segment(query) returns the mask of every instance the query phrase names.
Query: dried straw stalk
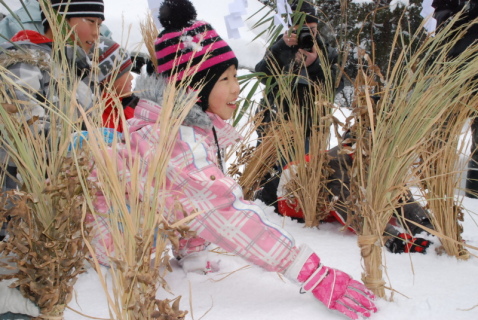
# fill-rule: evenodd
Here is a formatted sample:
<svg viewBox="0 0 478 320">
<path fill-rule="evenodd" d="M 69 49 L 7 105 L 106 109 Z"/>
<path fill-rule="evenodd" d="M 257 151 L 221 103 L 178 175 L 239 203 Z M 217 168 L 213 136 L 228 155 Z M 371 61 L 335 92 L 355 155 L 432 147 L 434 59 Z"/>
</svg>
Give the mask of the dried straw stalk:
<svg viewBox="0 0 478 320">
<path fill-rule="evenodd" d="M 236 159 L 229 169 L 229 175 L 233 176 L 237 176 L 237 180 L 243 190 L 245 199 L 253 200 L 254 192 L 260 188 L 261 178 L 265 176 L 271 169 L 277 161 L 277 154 L 274 142 L 271 137 L 265 137 L 260 145 L 256 148 L 252 148 L 246 145 L 242 145 L 236 152 Z M 241 174 L 240 167 L 244 165 L 243 171 Z"/>
<path fill-rule="evenodd" d="M 460 223 L 464 218 L 463 208 L 461 203 L 463 198 L 456 195 L 456 191 L 460 185 L 461 178 L 459 165 L 461 155 L 467 145 L 461 139 L 462 131 L 473 112 L 468 106 L 476 105 L 477 99 L 468 92 L 464 92 L 461 98 L 457 99 L 454 104 L 449 107 L 449 111 L 432 132 L 428 142 L 419 150 L 421 187 L 429 209 L 432 213 L 432 223 L 439 235 L 443 248 L 447 254 L 466 261 L 470 256 L 469 252 L 464 248 L 461 236 L 463 229 Z M 469 90 L 466 86 L 463 90 Z"/>
<path fill-rule="evenodd" d="M 312 117 L 318 120 L 316 125 L 308 138 L 309 147 L 307 151 L 305 145 L 307 139 L 304 133 L 305 121 L 292 116 L 290 122 L 286 121 L 279 121 L 278 125 L 271 127 L 269 134 L 275 138 L 277 152 L 282 155 L 279 159 L 288 165 L 290 179 L 285 186 L 285 188 L 288 200 L 297 204 L 297 208 L 300 208 L 304 214 L 305 226 L 310 227 L 318 226 L 319 222 L 329 215 L 330 208 L 328 201 L 328 193 L 326 185 L 329 174 L 328 167 L 328 158 L 326 150 L 329 144 L 329 134 L 330 122 L 325 114 L 330 114 L 331 108 L 329 104 L 318 100 L 315 104 L 316 109 L 321 111 Z M 298 116 L 300 108 L 296 103 L 290 112 Z"/>
<path fill-rule="evenodd" d="M 144 21 L 140 22 L 140 27 L 144 42 L 145 45 L 155 69 L 156 71 L 157 66 L 157 62 L 155 48 L 154 44 L 157 36 L 159 32 L 154 22 L 152 15 L 149 13 Z"/>
<path fill-rule="evenodd" d="M 359 72 L 355 80 L 354 88 L 355 92 L 352 115 L 346 122 L 354 121 L 351 126 L 346 128 L 350 130 L 352 138 L 348 141 L 355 144 L 353 149 L 341 144 L 342 152 L 354 153 L 354 161 L 350 170 L 350 196 L 345 201 L 344 205 L 348 210 L 347 224 L 353 226 L 359 236 L 358 241 L 364 265 L 365 272 L 362 277 L 362 281 L 379 296 L 384 297 L 383 287 L 385 283 L 383 280 L 381 268 L 377 268 L 381 263 L 381 245 L 380 237 L 383 231 L 374 232 L 379 226 L 367 224 L 369 220 L 367 215 L 370 209 L 367 205 L 366 191 L 370 169 L 370 158 L 373 146 L 370 133 L 370 128 L 375 128 L 376 118 L 376 105 L 370 97 L 375 91 L 380 92 L 380 82 L 375 79 L 381 76 L 380 71 L 373 64 L 369 57 L 363 51 L 359 51 L 360 57 L 365 60 L 369 67 L 366 72 Z"/>
</svg>

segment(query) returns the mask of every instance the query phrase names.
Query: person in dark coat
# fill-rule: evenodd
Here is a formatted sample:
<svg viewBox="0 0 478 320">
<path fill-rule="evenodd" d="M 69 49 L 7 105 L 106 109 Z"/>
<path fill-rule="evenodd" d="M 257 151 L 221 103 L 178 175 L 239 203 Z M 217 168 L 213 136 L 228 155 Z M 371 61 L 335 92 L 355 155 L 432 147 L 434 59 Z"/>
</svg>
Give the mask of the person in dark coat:
<svg viewBox="0 0 478 320">
<path fill-rule="evenodd" d="M 300 6 L 296 0 L 291 6 L 294 12 L 298 12 L 306 16 L 300 30 L 298 25 L 292 27 L 292 31 L 288 29 L 284 34 L 280 35 L 267 51 L 264 57 L 255 67 L 255 71 L 263 74 L 260 79 L 265 85 L 270 80 L 266 93 L 267 102 L 263 102 L 259 108 L 264 114 L 261 128 L 257 131 L 260 137 L 270 121 L 275 119 L 274 113 L 278 112 L 278 105 L 282 106 L 280 111 L 287 120 L 291 109 L 286 98 L 281 97 L 273 77 L 283 75 L 295 75 L 293 91 L 294 101 L 306 112 L 307 136 L 311 135 L 309 126 L 313 123 L 311 119 L 313 104 L 308 98 L 312 92 L 314 85 L 326 83 L 326 73 L 319 57 L 318 49 L 324 54 L 327 60 L 327 68 L 332 68 L 333 78 L 335 74 L 335 65 L 338 55 L 337 50 L 327 43 L 324 36 L 319 33 L 319 25 L 315 7 L 305 0 Z"/>
<path fill-rule="evenodd" d="M 325 84 L 326 76 L 318 50 L 324 54 L 327 61 L 327 68 L 332 68 L 332 77 L 335 78 L 335 65 L 338 55 L 337 50 L 327 43 L 323 34 L 319 33 L 319 25 L 315 7 L 308 2 L 294 1 L 291 5 L 292 11 L 305 15 L 304 22 L 300 30 L 298 25 L 292 27 L 292 33 L 289 29 L 283 34 L 279 36 L 267 51 L 264 57 L 255 67 L 255 71 L 262 74 L 260 79 L 262 83 L 270 85 L 266 88 L 266 96 L 260 104 L 257 111 L 262 116 L 261 123 L 257 130 L 259 144 L 267 129 L 269 123 L 275 120 L 278 111 L 285 120 L 290 119 L 290 109 L 289 102 L 285 97 L 281 97 L 274 77 L 284 75 L 296 75 L 292 92 L 294 102 L 303 110 L 305 122 L 306 150 L 308 150 L 308 141 L 312 124 L 317 122 L 312 119 L 316 113 L 314 101 L 309 101 L 314 89 L 314 85 Z M 268 175 L 263 178 L 262 188 L 258 197 L 267 204 L 276 206 L 277 194 L 277 188 L 279 181 L 279 175 Z M 281 163 L 274 168 L 280 173 L 282 169 Z"/>
<path fill-rule="evenodd" d="M 463 10 L 459 20 L 453 24 L 453 30 L 460 31 L 464 26 L 468 28 L 462 38 L 458 40 L 448 53 L 450 59 L 456 58 L 470 46 L 475 43 L 478 38 L 478 24 L 475 20 L 478 16 L 478 0 L 434 0 L 431 7 L 435 8 L 434 17 L 437 21 L 438 31 L 456 14 Z M 471 160 L 469 160 L 466 184 L 466 196 L 472 198 L 478 198 L 478 154 L 477 150 L 478 144 L 478 117 L 473 117 L 471 125 L 472 140 L 471 147 Z"/>
</svg>

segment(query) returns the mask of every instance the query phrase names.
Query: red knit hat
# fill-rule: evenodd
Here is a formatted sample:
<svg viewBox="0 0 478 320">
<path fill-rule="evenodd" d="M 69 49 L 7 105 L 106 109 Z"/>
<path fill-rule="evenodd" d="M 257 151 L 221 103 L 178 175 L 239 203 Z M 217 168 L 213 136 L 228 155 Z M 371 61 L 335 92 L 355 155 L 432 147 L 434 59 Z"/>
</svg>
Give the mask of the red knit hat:
<svg viewBox="0 0 478 320">
<path fill-rule="evenodd" d="M 174 77 L 177 82 L 191 76 L 191 85 L 203 84 L 204 86 L 200 92 L 198 103 L 205 111 L 208 107 L 208 97 L 215 84 L 223 72 L 232 65 L 238 66 L 238 61 L 233 51 L 208 22 L 196 21 L 196 12 L 190 0 L 166 0 L 161 4 L 159 19 L 164 29 L 158 36 L 155 43 L 156 58 L 158 63 L 157 72 L 168 77 Z"/>
</svg>

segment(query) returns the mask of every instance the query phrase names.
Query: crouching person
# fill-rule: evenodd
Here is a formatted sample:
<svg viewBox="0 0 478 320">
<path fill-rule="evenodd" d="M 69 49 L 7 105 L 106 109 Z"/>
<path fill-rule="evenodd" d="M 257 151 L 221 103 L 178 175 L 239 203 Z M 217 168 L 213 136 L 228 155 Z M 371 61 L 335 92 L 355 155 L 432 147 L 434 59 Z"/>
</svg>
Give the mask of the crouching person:
<svg viewBox="0 0 478 320">
<path fill-rule="evenodd" d="M 433 229 L 428 212 L 415 200 L 409 190 L 400 200 L 400 203 L 386 227 L 384 234 L 386 248 L 393 253 L 407 253 L 416 252 L 424 254 L 432 243 L 421 235 L 424 230 Z M 337 146 L 328 151 L 328 165 L 331 170 L 327 180 L 328 200 L 332 208 L 321 222 L 330 222 L 337 221 L 355 234 L 360 227 L 350 222 L 349 215 L 356 214 L 349 208 L 350 196 L 350 186 L 351 182 L 350 171 L 353 164 L 353 154 L 340 153 L 341 147 Z M 293 218 L 300 222 L 304 222 L 304 214 L 294 196 L 290 194 L 287 186 L 290 181 L 291 173 L 293 166 L 285 166 L 283 172 L 266 183 L 255 196 L 267 204 L 276 203 L 275 207 L 279 214 Z"/>
</svg>

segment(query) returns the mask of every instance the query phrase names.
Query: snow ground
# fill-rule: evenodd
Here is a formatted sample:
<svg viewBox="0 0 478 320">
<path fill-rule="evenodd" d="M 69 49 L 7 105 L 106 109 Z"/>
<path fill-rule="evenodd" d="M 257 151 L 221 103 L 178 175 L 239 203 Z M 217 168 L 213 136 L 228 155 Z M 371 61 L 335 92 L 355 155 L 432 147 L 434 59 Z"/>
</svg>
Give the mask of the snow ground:
<svg viewBox="0 0 478 320">
<path fill-rule="evenodd" d="M 173 265 L 174 271 L 166 278 L 173 294 L 160 290 L 157 297 L 170 299 L 182 295 L 181 307 L 185 310 L 192 310 L 187 319 L 221 320 L 226 318 L 230 320 L 256 319 L 260 320 L 319 319 L 326 320 L 345 319 L 342 315 L 328 310 L 311 296 L 299 294 L 299 287 L 275 273 L 271 273 L 250 265 L 240 258 L 213 253 L 221 263 L 221 269 L 218 273 L 205 275 L 191 273 L 187 274 L 177 265 Z M 385 253 L 386 269 L 392 288 L 396 291 L 392 301 L 377 300 L 379 312 L 370 319 L 379 320 L 433 320 L 469 320 L 478 318 L 478 307 L 469 311 L 464 311 L 478 304 L 478 294 L 476 289 L 478 285 L 478 260 L 473 257 L 467 261 L 460 261 L 448 256 L 439 256 L 434 250 L 440 245 L 435 237 L 429 237 L 434 242 L 427 255 L 415 254 L 397 254 Z M 282 226 L 293 235 L 298 243 L 305 243 L 312 247 L 320 256 L 324 264 L 338 268 L 350 274 L 356 279 L 360 279 L 362 270 L 360 252 L 356 242 L 356 236 L 347 231 L 341 231 L 341 226 L 337 223 L 322 224 L 319 229 L 314 228 L 310 229 L 288 218 L 283 218 L 274 213 L 270 207 L 264 207 L 271 221 Z M 106 301 L 95 272 L 92 268 L 87 274 L 81 275 L 75 287 L 76 295 L 69 306 L 94 317 L 107 317 Z M 467 243 L 473 246 L 478 246 L 478 237 L 477 228 L 472 215 L 466 215 L 463 236 Z M 87 320 L 68 309 L 64 319 L 73 320 Z M 465 199 L 465 208 L 476 208 L 478 200 Z"/>
</svg>

